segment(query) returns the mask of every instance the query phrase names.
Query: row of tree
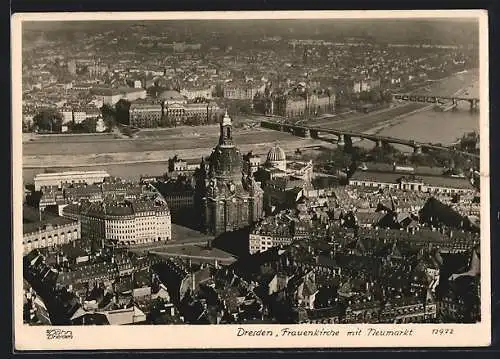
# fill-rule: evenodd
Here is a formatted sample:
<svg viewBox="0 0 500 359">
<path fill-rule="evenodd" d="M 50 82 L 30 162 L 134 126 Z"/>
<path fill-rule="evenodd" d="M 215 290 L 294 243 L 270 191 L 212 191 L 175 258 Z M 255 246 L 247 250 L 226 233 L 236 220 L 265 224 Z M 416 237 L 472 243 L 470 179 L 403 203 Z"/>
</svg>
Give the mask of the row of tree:
<svg viewBox="0 0 500 359">
<path fill-rule="evenodd" d="M 24 128 L 25 132 L 36 130 L 41 133 L 61 133 L 63 128 L 63 121 L 61 113 L 55 109 L 50 108 L 48 109 L 44 109 L 38 112 L 33 118 L 33 126 L 26 124 Z M 69 122 L 64 125 L 67 126 L 68 132 L 77 133 L 92 133 L 96 131 L 97 118 L 88 118 L 79 123 Z M 108 115 L 103 117 L 107 129 L 111 129 L 114 124 L 114 116 L 109 114 L 109 112 L 103 111 Z"/>
<path fill-rule="evenodd" d="M 33 122 L 35 127 L 39 132 L 56 133 L 61 132 L 63 123 L 62 116 L 60 112 L 54 109 L 44 109 L 39 112 L 33 117 Z"/>
</svg>

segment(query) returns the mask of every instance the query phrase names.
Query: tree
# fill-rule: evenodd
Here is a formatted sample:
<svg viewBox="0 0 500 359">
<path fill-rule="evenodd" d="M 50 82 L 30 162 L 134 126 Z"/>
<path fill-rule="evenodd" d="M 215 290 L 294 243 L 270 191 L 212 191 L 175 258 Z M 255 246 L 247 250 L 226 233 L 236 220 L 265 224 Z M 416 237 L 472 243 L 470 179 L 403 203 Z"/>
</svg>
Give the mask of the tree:
<svg viewBox="0 0 500 359">
<path fill-rule="evenodd" d="M 382 99 L 380 91 L 374 89 L 372 90 L 371 90 L 369 94 L 370 98 L 371 101 L 375 103 L 381 102 Z"/>
<path fill-rule="evenodd" d="M 111 106 L 107 104 L 104 104 L 101 109 L 102 117 L 103 115 L 103 120 L 107 128 L 110 129 L 116 126 L 116 113 L 115 109 Z"/>
<path fill-rule="evenodd" d="M 388 103 L 392 101 L 392 95 L 390 91 L 386 90 L 387 91 L 382 91 L 381 94 L 382 99 L 384 102 L 388 102 Z"/>
<path fill-rule="evenodd" d="M 224 95 L 224 88 L 223 83 L 220 83 L 220 82 L 216 84 L 215 89 L 215 97 L 223 97 Z"/>
<path fill-rule="evenodd" d="M 370 95 L 369 92 L 365 91 L 363 91 L 358 94 L 360 102 L 361 101 L 368 101 L 370 99 Z"/>
<path fill-rule="evenodd" d="M 128 125 L 129 123 L 129 111 L 131 103 L 127 100 L 121 99 L 116 103 L 115 107 L 116 115 L 116 119 L 117 123 Z"/>
<path fill-rule="evenodd" d="M 87 118 L 89 119 L 85 119 L 82 123 L 84 129 L 86 133 L 92 133 L 96 132 L 97 119 L 93 118 Z"/>
<path fill-rule="evenodd" d="M 248 114 L 252 112 L 251 109 L 250 103 L 245 101 L 246 102 L 241 102 L 238 109 L 238 112 L 244 114 Z"/>
<path fill-rule="evenodd" d="M 40 130 L 44 132 L 61 132 L 62 124 L 62 118 L 61 114 L 54 109 L 44 109 L 34 116 L 33 120 L 36 127 Z"/>
</svg>

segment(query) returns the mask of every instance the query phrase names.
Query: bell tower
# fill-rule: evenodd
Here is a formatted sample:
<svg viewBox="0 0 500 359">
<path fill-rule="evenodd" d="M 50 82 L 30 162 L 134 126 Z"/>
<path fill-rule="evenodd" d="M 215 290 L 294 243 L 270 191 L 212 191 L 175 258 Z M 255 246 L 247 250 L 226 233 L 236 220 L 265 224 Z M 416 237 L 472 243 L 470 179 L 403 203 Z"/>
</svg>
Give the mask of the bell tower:
<svg viewBox="0 0 500 359">
<path fill-rule="evenodd" d="M 220 125 L 220 130 L 219 145 L 225 147 L 234 147 L 234 144 L 232 138 L 232 121 L 228 114 L 227 109 Z"/>
</svg>

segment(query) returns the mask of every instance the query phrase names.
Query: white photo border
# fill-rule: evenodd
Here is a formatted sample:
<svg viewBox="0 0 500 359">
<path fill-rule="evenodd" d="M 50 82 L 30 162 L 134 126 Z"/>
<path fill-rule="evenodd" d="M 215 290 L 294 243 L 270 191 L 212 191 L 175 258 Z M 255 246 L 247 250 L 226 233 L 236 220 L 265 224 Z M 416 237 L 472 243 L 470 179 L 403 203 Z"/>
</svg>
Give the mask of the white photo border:
<svg viewBox="0 0 500 359">
<path fill-rule="evenodd" d="M 198 349 L 317 348 L 466 347 L 489 346 L 491 339 L 490 203 L 489 135 L 488 36 L 487 10 L 465 10 L 347 11 L 228 11 L 206 12 L 112 12 L 60 13 L 17 13 L 11 17 L 12 69 L 12 110 L 13 216 L 13 294 L 14 340 L 15 350 L 89 350 L 150 349 Z M 201 325 L 149 326 L 91 326 L 49 327 L 72 331 L 72 339 L 48 340 L 46 334 L 47 327 L 30 326 L 23 323 L 22 228 L 22 140 L 21 136 L 22 70 L 21 53 L 22 21 L 160 20 L 288 19 L 322 19 L 326 18 L 357 19 L 361 18 L 384 19 L 407 18 L 475 18 L 479 20 L 480 35 L 480 147 L 481 225 L 481 322 L 474 324 L 405 324 L 389 325 L 383 324 L 337 325 L 333 324 L 267 325 L 229 325 L 205 326 Z M 278 334 L 282 328 L 339 330 L 339 336 L 288 337 L 284 336 L 237 336 L 239 327 L 250 329 L 269 330 Z M 414 330 L 412 336 L 347 336 L 346 332 L 357 328 L 398 329 Z M 452 329 L 453 335 L 432 335 L 432 329 Z"/>
</svg>

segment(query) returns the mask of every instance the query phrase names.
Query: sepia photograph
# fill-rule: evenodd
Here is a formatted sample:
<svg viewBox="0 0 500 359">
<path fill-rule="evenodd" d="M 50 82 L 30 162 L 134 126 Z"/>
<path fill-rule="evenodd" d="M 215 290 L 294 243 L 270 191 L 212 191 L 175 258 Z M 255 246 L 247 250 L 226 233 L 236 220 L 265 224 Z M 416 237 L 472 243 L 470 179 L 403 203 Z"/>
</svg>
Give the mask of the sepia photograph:
<svg viewBox="0 0 500 359">
<path fill-rule="evenodd" d="M 489 345 L 490 337 L 490 272 L 487 12 L 478 10 L 418 11 L 358 11 L 15 14 L 12 18 L 14 223 L 13 247 L 15 346 L 20 350 L 322 347 L 461 346 Z"/>
</svg>

